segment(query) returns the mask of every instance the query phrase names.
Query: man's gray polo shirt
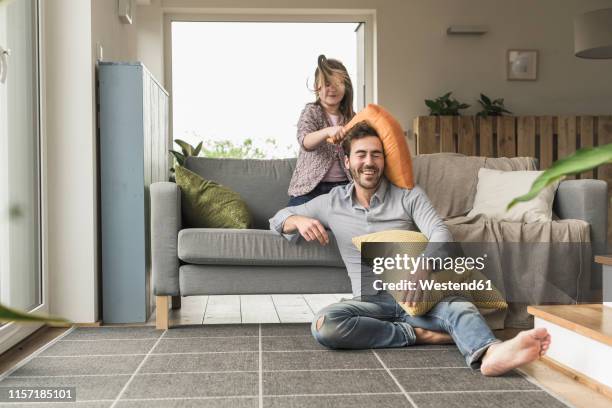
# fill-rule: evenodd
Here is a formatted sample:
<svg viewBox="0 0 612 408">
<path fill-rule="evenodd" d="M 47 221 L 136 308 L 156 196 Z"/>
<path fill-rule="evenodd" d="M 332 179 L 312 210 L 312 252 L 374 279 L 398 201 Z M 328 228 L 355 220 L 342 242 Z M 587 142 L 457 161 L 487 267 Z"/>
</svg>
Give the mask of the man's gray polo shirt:
<svg viewBox="0 0 612 408">
<path fill-rule="evenodd" d="M 353 237 L 386 230 L 405 230 L 420 231 L 431 241 L 426 252 L 427 256 L 441 256 L 438 245 L 432 250 L 434 243 L 453 242 L 452 235 L 434 209 L 424 191 L 418 185 L 411 189 L 398 188 L 383 177 L 377 190 L 371 199 L 369 210 L 361 206 L 354 196 L 354 183 L 336 187 L 329 192 L 301 205 L 280 210 L 270 221 L 270 228 L 292 241 L 298 240 L 300 233 L 282 234 L 283 224 L 289 216 L 300 215 L 317 219 L 328 229 L 332 231 L 336 239 L 341 256 L 346 266 L 352 286 L 353 295 L 357 296 L 377 293 L 373 286 L 375 275 L 371 274 L 361 280 L 361 254 L 351 241 Z"/>
</svg>

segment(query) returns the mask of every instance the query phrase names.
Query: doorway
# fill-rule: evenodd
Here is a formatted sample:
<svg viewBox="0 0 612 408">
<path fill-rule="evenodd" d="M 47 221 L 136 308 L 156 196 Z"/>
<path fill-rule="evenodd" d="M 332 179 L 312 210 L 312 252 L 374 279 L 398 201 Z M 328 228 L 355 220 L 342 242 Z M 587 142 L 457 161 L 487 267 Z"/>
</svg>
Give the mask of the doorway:
<svg viewBox="0 0 612 408">
<path fill-rule="evenodd" d="M 16 0 L 0 3 L 0 304 L 27 312 L 44 312 L 48 309 L 43 294 L 41 225 L 40 128 L 39 33 L 38 0 Z M 0 326 L 0 352 L 4 351 L 34 331 L 36 326 L 21 326 L 11 322 Z"/>
</svg>

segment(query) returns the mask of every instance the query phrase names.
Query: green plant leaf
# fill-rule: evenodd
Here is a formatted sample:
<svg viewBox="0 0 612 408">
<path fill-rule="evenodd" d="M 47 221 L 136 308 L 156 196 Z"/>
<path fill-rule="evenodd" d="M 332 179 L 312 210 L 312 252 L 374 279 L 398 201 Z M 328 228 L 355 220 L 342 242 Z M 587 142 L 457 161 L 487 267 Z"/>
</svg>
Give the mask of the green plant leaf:
<svg viewBox="0 0 612 408">
<path fill-rule="evenodd" d="M 193 146 L 192 146 L 188 143 L 182 140 L 178 139 L 174 140 L 181 148 L 184 156 L 192 156 L 193 154 Z"/>
<path fill-rule="evenodd" d="M 193 156 L 198 156 L 202 148 L 203 143 L 201 140 L 200 142 L 193 151 Z"/>
<path fill-rule="evenodd" d="M 184 164 L 186 157 L 181 153 L 174 150 L 170 150 L 170 152 L 175 158 L 178 164 L 182 166 Z"/>
<path fill-rule="evenodd" d="M 534 181 L 529 192 L 524 195 L 514 198 L 507 206 L 508 210 L 519 202 L 528 201 L 537 196 L 542 189 L 551 184 L 570 175 L 581 173 L 592 169 L 606 163 L 612 163 L 612 143 L 603 146 L 582 148 L 578 150 L 573 154 L 557 161 Z"/>
<path fill-rule="evenodd" d="M 453 92 L 449 92 L 433 100 L 426 99 L 425 103 L 430 109 L 430 116 L 460 116 L 459 109 L 465 109 L 471 105 L 461 103 L 455 99 L 450 97 Z"/>
<path fill-rule="evenodd" d="M 45 316 L 27 313 L 14 309 L 6 307 L 0 304 L 0 322 L 44 322 L 54 324 L 58 324 L 65 325 L 71 323 L 67 320 L 59 317 L 51 316 Z"/>
<path fill-rule="evenodd" d="M 492 101 L 489 97 L 481 93 L 481 100 L 478 101 L 482 108 L 481 112 L 476 115 L 481 117 L 494 116 L 501 116 L 505 113 L 513 113 L 505 109 L 504 104 L 504 98 L 498 98 Z"/>
</svg>

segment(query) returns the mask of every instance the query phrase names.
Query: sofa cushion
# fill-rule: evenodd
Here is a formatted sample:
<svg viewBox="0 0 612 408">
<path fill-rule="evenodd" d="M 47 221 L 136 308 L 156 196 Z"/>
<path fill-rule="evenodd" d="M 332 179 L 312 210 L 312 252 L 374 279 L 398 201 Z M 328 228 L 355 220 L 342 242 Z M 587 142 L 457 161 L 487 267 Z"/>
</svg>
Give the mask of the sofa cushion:
<svg viewBox="0 0 612 408">
<path fill-rule="evenodd" d="M 464 215 L 472 209 L 478 180 L 478 172 L 480 168 L 486 168 L 506 171 L 517 170 L 537 170 L 536 159 L 527 157 L 505 158 L 490 158 L 474 156 L 467 156 L 456 153 L 437 153 L 414 156 L 413 163 L 415 182 L 424 189 L 437 212 L 443 218 L 447 218 Z"/>
<path fill-rule="evenodd" d="M 287 192 L 290 179 L 295 168 L 296 159 L 268 160 L 244 159 L 226 159 L 195 157 L 188 157 L 185 163 L 185 167 L 206 179 L 214 181 L 225 186 L 238 193 L 246 202 L 253 220 L 252 228 L 263 229 L 269 229 L 269 220 L 279 210 L 286 207 L 289 199 Z"/>
<path fill-rule="evenodd" d="M 330 244 L 323 246 L 314 242 L 306 242 L 302 240 L 296 244 L 288 241 L 273 231 L 249 229 L 245 230 L 235 229 L 205 229 L 196 228 L 180 230 L 178 238 L 178 257 L 184 262 L 195 264 L 248 265 L 298 265 L 344 267 L 333 234 L 329 231 Z"/>
<path fill-rule="evenodd" d="M 473 216 L 481 214 L 499 221 L 528 222 L 544 222 L 552 220 L 552 204 L 559 181 L 553 183 L 546 187 L 535 197 L 528 201 L 518 203 L 513 208 L 507 209 L 508 204 L 514 199 L 527 193 L 536 179 L 541 175 L 544 171 L 506 171 L 482 168 L 478 172 L 478 184 L 473 207 L 467 216 Z"/>
<path fill-rule="evenodd" d="M 237 228 L 244 229 L 249 228 L 252 219 L 246 204 L 239 194 L 216 182 L 204 179 L 199 175 L 183 167 L 177 165 L 175 169 L 176 182 L 180 187 L 182 195 L 182 216 L 188 226 L 206 228 Z"/>
</svg>

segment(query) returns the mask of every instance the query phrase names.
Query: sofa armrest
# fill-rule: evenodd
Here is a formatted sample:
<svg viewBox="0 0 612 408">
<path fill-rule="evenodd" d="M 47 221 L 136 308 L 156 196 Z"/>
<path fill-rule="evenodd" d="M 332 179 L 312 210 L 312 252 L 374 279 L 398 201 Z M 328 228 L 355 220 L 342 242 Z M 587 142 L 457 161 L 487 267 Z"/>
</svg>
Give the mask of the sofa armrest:
<svg viewBox="0 0 612 408">
<path fill-rule="evenodd" d="M 175 296 L 180 294 L 179 283 L 179 262 L 177 250 L 178 242 L 178 234 L 181 228 L 181 190 L 174 182 L 157 182 L 150 185 L 151 207 L 151 254 L 154 295 L 158 296 L 169 295 Z"/>
<path fill-rule="evenodd" d="M 607 189 L 607 183 L 601 180 L 587 179 L 579 180 L 565 180 L 560 183 L 554 201 L 554 210 L 561 219 L 578 219 L 586 221 L 590 224 L 591 236 L 591 240 L 595 254 L 602 250 L 605 251 L 607 243 L 607 220 L 608 216 Z"/>
</svg>

